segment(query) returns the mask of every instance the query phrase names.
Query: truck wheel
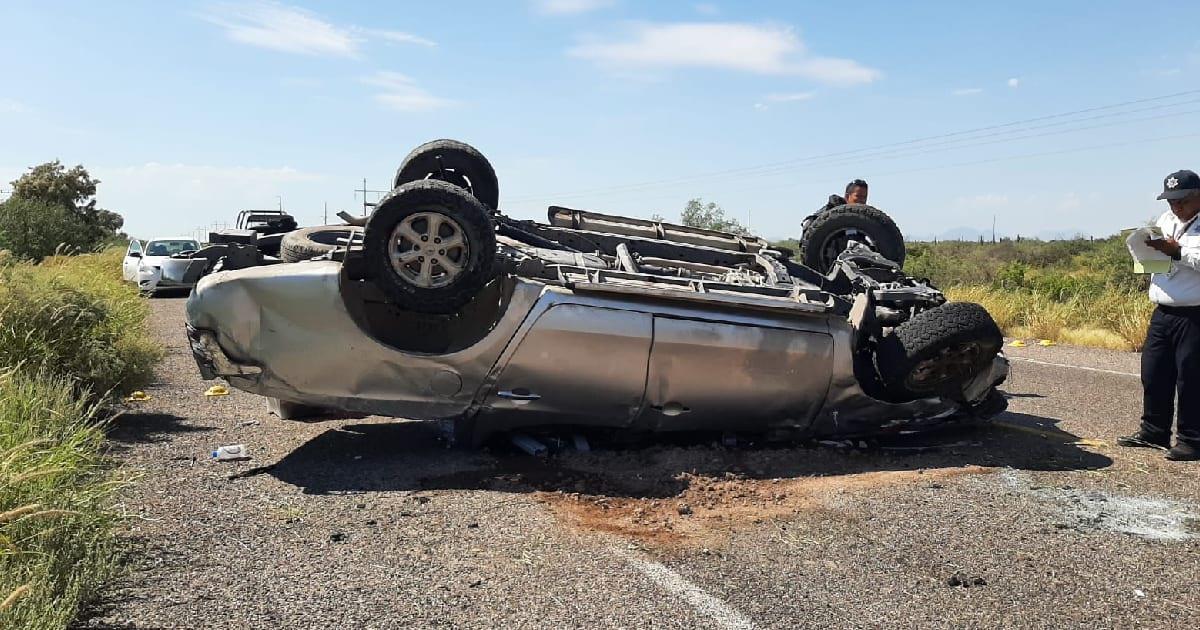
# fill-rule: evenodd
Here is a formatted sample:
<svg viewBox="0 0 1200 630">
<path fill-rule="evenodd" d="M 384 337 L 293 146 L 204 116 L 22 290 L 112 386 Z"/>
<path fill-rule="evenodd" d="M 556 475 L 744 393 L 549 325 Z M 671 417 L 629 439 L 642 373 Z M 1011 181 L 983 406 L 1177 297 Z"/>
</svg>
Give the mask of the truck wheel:
<svg viewBox="0 0 1200 630">
<path fill-rule="evenodd" d="M 429 179 L 445 181 L 468 191 L 487 207 L 493 210 L 497 208 L 499 195 L 497 176 L 492 166 L 480 151 L 469 145 L 455 140 L 441 139 L 422 144 L 410 152 L 400 165 L 393 182 L 393 188 L 411 182 Z"/>
<path fill-rule="evenodd" d="M 924 311 L 896 327 L 891 334 L 882 339 L 877 354 L 877 366 L 887 389 L 894 394 L 910 398 L 931 395 L 957 396 L 965 383 L 990 365 L 1003 343 L 1001 332 L 990 314 L 980 305 L 967 302 L 952 302 Z"/>
<path fill-rule="evenodd" d="M 364 242 L 364 256 L 370 275 L 396 305 L 413 312 L 443 314 L 454 313 L 473 299 L 494 275 L 496 251 L 495 228 L 488 209 L 477 199 L 458 186 L 443 181 L 427 179 L 404 184 L 385 196 L 376 207 L 367 224 Z"/>
<path fill-rule="evenodd" d="M 280 241 L 278 257 L 285 262 L 297 262 L 307 260 L 327 254 L 339 248 L 345 249 L 349 241 L 352 246 L 361 244 L 363 230 L 343 226 L 314 226 L 293 231 L 284 235 Z"/>
<path fill-rule="evenodd" d="M 905 248 L 902 234 L 892 219 L 885 213 L 871 206 L 860 204 L 846 204 L 822 211 L 808 224 L 801 239 L 803 264 L 823 274 L 828 273 L 839 255 L 844 251 L 849 241 L 853 239 L 865 244 L 884 257 L 902 266 L 905 259 Z"/>
</svg>

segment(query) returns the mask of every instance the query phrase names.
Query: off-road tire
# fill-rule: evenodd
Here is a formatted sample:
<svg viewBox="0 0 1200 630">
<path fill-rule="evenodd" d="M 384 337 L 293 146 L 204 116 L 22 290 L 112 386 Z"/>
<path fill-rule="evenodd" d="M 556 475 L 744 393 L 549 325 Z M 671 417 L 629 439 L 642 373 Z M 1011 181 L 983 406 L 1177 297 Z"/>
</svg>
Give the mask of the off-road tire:
<svg viewBox="0 0 1200 630">
<path fill-rule="evenodd" d="M 361 229 L 334 225 L 332 226 L 317 226 L 299 229 L 285 234 L 280 241 L 279 258 L 285 262 L 298 262 L 312 259 L 329 253 L 337 249 L 345 249 L 347 240 L 351 237 L 351 230 L 361 233 Z"/>
<path fill-rule="evenodd" d="M 480 151 L 465 143 L 449 139 L 441 139 L 425 143 L 412 150 L 403 160 L 393 181 L 393 189 L 410 182 L 436 178 L 440 169 L 448 169 L 467 178 L 470 184 L 469 191 L 488 208 L 493 210 L 497 208 L 499 196 L 498 179 L 492 166 Z"/>
<path fill-rule="evenodd" d="M 865 233 L 874 244 L 877 252 L 884 257 L 902 266 L 905 259 L 905 247 L 902 233 L 892 219 L 884 212 L 871 206 L 862 204 L 846 204 L 821 211 L 808 225 L 801 238 L 803 264 L 823 274 L 829 272 L 836 257 L 825 252 L 827 243 L 841 232 L 851 229 Z"/>
<path fill-rule="evenodd" d="M 967 302 L 951 302 L 922 312 L 897 327 L 881 340 L 877 354 L 877 367 L 887 390 L 895 395 L 909 398 L 933 395 L 953 396 L 961 394 L 962 388 L 967 382 L 989 366 L 1002 347 L 1003 339 L 997 324 L 983 306 Z M 917 370 L 946 356 L 954 357 L 946 371 L 947 379 L 922 383 L 914 377 Z"/>
<path fill-rule="evenodd" d="M 455 313 L 474 298 L 495 275 L 496 244 L 495 230 L 490 211 L 476 198 L 458 186 L 438 180 L 427 179 L 407 183 L 393 190 L 378 203 L 367 224 L 364 242 L 364 258 L 369 276 L 394 304 L 413 312 L 437 314 Z M 426 288 L 412 284 L 396 271 L 390 259 L 389 242 L 396 227 L 409 215 L 430 210 L 443 214 L 457 223 L 467 244 L 467 260 L 459 276 L 446 286 Z"/>
</svg>

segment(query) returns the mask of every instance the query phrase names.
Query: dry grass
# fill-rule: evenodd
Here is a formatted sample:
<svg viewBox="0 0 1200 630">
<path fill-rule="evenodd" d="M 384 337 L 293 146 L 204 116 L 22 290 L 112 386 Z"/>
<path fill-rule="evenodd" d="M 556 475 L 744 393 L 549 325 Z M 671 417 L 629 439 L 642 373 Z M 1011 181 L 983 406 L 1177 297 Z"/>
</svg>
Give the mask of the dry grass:
<svg viewBox="0 0 1200 630">
<path fill-rule="evenodd" d="M 1058 300 L 1027 290 L 1009 290 L 980 286 L 952 287 L 947 293 L 951 300 L 976 302 L 987 308 L 1007 336 L 1022 338 L 1048 339 L 1056 342 L 1095 347 L 1138 351 L 1142 348 L 1153 307 L 1144 293 L 1110 288 L 1093 296 L 1082 294 L 1063 300 Z"/>
<path fill-rule="evenodd" d="M 54 629 L 68 627 L 80 607 L 117 568 L 113 528 L 119 520 L 112 506 L 112 496 L 119 483 L 101 452 L 104 439 L 104 404 L 113 397 L 145 383 L 160 352 L 145 336 L 146 303 L 119 278 L 120 251 L 97 254 L 53 257 L 36 266 L 0 256 L 0 628 Z"/>
</svg>

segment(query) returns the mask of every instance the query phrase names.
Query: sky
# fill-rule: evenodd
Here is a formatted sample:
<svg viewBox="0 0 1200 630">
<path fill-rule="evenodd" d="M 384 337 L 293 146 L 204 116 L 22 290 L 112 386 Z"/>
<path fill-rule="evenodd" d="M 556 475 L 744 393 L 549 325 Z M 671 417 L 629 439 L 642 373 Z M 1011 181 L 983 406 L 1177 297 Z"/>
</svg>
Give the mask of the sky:
<svg viewBox="0 0 1200 630">
<path fill-rule="evenodd" d="M 676 218 L 690 198 L 713 202 L 770 239 L 797 236 L 801 220 L 856 177 L 870 181 L 870 202 L 891 214 L 907 235 L 924 237 L 996 231 L 1011 235 L 1107 235 L 1166 210 L 1155 198 L 1167 173 L 1200 166 L 1200 30 L 1177 27 L 1185 6 L 1173 2 L 863 2 L 534 0 L 438 2 L 0 2 L 0 191 L 31 165 L 55 159 L 86 166 L 100 181 L 98 203 L 125 216 L 127 232 L 143 238 L 181 234 L 233 221 L 239 210 L 282 206 L 308 226 L 339 210 L 362 213 L 360 188 L 385 189 L 404 154 L 421 142 L 449 136 L 473 144 L 489 157 L 500 177 L 501 211 L 518 218 L 545 218 L 547 205 L 559 205 L 634 216 Z"/>
</svg>

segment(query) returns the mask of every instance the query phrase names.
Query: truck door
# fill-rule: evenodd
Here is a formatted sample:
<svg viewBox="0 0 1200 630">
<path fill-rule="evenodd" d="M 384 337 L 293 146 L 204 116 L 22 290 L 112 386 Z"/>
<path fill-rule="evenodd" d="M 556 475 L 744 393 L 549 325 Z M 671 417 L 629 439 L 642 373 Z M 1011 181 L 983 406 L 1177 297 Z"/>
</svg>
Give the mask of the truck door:
<svg viewBox="0 0 1200 630">
<path fill-rule="evenodd" d="M 731 429 L 759 430 L 771 427 L 803 427 L 809 424 L 825 399 L 831 380 L 834 345 L 823 319 L 814 320 L 810 329 L 788 329 L 748 324 L 719 322 L 656 316 L 654 320 L 654 340 L 649 362 L 645 408 L 636 425 L 656 430 Z"/>
<path fill-rule="evenodd" d="M 573 304 L 559 304 L 545 311 L 519 342 L 505 364 L 483 405 L 481 421 L 497 423 L 493 428 L 547 423 L 620 426 L 628 425 L 639 411 L 643 401 L 652 331 L 652 316 L 646 313 Z"/>
</svg>

